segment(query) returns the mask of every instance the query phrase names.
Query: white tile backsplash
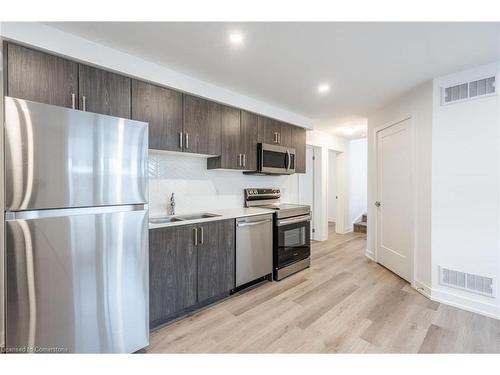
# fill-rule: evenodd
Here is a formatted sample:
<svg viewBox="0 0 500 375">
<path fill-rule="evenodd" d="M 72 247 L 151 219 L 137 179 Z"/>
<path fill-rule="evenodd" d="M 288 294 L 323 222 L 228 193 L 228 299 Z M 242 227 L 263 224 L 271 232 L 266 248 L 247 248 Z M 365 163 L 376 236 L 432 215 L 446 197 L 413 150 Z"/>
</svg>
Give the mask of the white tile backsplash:
<svg viewBox="0 0 500 375">
<path fill-rule="evenodd" d="M 205 158 L 168 153 L 149 150 L 149 203 L 151 216 L 160 216 L 166 214 L 171 193 L 175 193 L 176 199 L 176 214 L 182 214 L 238 207 L 243 207 L 243 189 L 252 187 L 261 188 L 278 187 L 282 189 L 282 202 L 298 203 L 298 175 L 284 176 L 257 176 L 243 175 L 240 171 L 217 170 L 207 170 L 207 162 Z"/>
</svg>

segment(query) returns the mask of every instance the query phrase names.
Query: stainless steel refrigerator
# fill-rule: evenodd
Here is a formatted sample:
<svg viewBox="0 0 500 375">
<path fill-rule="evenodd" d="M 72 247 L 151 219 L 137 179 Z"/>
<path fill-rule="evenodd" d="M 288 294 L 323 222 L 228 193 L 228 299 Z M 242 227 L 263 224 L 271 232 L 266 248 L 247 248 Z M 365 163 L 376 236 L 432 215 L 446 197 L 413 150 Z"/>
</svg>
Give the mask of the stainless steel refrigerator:
<svg viewBox="0 0 500 375">
<path fill-rule="evenodd" d="M 148 128 L 146 123 L 5 97 L 5 245 L 6 283 L 5 294 L 6 350 L 10 352 L 25 352 L 130 353 L 146 347 L 149 341 L 147 164 Z"/>
</svg>

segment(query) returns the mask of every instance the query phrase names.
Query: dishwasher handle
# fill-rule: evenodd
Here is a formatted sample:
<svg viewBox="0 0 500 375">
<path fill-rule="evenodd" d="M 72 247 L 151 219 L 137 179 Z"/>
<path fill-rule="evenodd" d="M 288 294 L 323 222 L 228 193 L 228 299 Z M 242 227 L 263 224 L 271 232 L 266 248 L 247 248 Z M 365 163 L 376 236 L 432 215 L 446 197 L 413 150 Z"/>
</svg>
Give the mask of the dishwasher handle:
<svg viewBox="0 0 500 375">
<path fill-rule="evenodd" d="M 248 222 L 244 221 L 240 222 L 237 222 L 237 226 L 240 227 L 245 227 L 258 225 L 270 222 L 273 221 L 270 219 L 264 219 L 266 220 L 262 220 L 253 222 Z"/>
</svg>

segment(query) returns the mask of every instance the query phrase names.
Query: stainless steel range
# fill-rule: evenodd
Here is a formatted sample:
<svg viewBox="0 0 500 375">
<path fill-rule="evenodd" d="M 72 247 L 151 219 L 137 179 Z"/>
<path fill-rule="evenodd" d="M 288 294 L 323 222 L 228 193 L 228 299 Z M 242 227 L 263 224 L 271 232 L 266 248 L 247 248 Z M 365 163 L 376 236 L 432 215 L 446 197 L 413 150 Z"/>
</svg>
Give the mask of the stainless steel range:
<svg viewBox="0 0 500 375">
<path fill-rule="evenodd" d="M 262 189 L 254 188 L 249 188 L 244 190 L 245 202 L 245 207 L 258 207 L 271 209 L 275 210 L 274 218 L 273 255 L 273 276 L 275 280 L 280 280 L 290 275 L 310 266 L 310 231 L 311 211 L 310 206 L 284 203 L 280 203 L 281 191 L 277 188 Z"/>
</svg>

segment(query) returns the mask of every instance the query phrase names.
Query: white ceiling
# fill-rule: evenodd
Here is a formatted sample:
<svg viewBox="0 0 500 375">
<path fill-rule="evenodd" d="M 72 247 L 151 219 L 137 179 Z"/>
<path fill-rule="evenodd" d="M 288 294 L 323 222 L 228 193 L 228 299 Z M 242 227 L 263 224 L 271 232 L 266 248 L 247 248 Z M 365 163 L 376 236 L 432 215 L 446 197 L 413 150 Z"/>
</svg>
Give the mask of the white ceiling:
<svg viewBox="0 0 500 375">
<path fill-rule="evenodd" d="M 429 79 L 480 64 L 500 60 L 500 23 L 260 23 L 169 23 L 65 22 L 47 24 L 62 30 L 151 61 L 203 80 L 219 85 L 313 119 L 316 128 L 339 133 L 338 128 L 363 128 L 370 113 L 382 107 L 399 95 Z M 228 34 L 235 30 L 244 34 L 244 45 L 236 47 L 228 43 Z M 317 94 L 317 85 L 322 82 L 329 82 L 332 90 L 326 95 Z M 361 130 L 348 137 L 356 138 L 362 135 Z"/>
</svg>

